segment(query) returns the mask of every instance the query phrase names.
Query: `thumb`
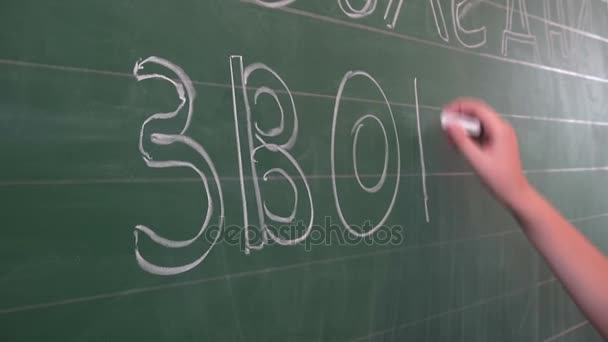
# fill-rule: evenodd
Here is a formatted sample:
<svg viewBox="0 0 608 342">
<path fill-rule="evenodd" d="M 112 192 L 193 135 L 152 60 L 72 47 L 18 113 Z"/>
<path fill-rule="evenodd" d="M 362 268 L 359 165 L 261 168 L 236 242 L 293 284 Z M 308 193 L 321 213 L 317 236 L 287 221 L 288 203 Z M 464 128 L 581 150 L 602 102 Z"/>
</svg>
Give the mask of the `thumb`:
<svg viewBox="0 0 608 342">
<path fill-rule="evenodd" d="M 479 145 L 471 139 L 464 129 L 458 125 L 449 125 L 447 128 L 447 134 L 457 148 L 472 165 L 474 166 L 478 165 L 481 161 L 483 157 L 482 151 Z"/>
</svg>

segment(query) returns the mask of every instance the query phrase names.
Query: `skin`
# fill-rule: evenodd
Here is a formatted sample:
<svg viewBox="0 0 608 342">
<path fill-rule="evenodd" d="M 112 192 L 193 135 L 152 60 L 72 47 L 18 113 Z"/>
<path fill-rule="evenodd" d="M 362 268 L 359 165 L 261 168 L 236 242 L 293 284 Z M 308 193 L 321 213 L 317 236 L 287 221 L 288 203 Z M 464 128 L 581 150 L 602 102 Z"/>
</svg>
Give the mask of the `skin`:
<svg viewBox="0 0 608 342">
<path fill-rule="evenodd" d="M 490 107 L 479 99 L 461 98 L 447 105 L 443 110 L 476 117 L 482 124 L 484 135 L 481 141 L 470 138 L 462 128 L 456 125 L 449 126 L 446 133 L 452 142 L 468 161 L 481 179 L 494 194 L 498 200 L 508 208 L 520 223 L 523 231 L 534 246 L 546 260 L 556 276 L 562 283 L 581 310 L 604 338 L 608 341 L 608 257 L 601 252 L 551 205 L 528 181 L 523 173 L 516 134 L 513 128 Z"/>
</svg>

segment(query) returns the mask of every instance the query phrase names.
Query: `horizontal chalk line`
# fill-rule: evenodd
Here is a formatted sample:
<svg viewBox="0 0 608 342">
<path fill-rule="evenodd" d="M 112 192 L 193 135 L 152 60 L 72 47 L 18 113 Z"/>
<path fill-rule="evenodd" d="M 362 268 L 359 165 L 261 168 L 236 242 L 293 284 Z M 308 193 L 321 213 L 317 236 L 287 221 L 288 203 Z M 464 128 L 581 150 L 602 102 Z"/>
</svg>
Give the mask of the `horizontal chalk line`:
<svg viewBox="0 0 608 342">
<path fill-rule="evenodd" d="M 608 171 L 608 166 L 600 166 L 598 167 L 591 167 L 569 168 L 560 168 L 548 169 L 524 170 L 524 174 L 536 174 L 557 173 L 566 173 L 587 172 L 604 171 Z"/>
<path fill-rule="evenodd" d="M 156 286 L 149 287 L 135 288 L 119 291 L 87 296 L 73 298 L 36 304 L 18 306 L 9 308 L 0 309 L 0 315 L 29 311 L 87 302 L 152 292 L 198 285 L 216 281 L 236 279 L 259 275 L 285 271 L 302 268 L 315 265 L 323 265 L 346 261 L 355 260 L 376 256 L 393 254 L 417 249 L 439 247 L 465 242 L 480 241 L 484 239 L 503 237 L 515 234 L 522 234 L 522 230 L 518 228 L 495 233 L 483 234 L 471 237 L 461 238 L 418 245 L 392 248 L 373 252 L 326 259 L 309 262 L 297 263 L 291 265 L 271 267 L 262 269 L 209 277 L 200 279 Z M 595 218 L 608 216 L 608 213 L 602 213 L 578 218 L 570 219 L 571 222 L 578 222 Z M 552 278 L 545 281 L 539 282 L 536 286 L 541 286 L 556 280 Z"/>
<path fill-rule="evenodd" d="M 310 266 L 331 264 L 339 262 L 355 260 L 382 255 L 388 255 L 417 249 L 426 248 L 438 247 L 465 242 L 478 241 L 485 239 L 501 237 L 513 234 L 521 234 L 521 229 L 513 229 L 506 231 L 450 240 L 412 246 L 390 248 L 385 250 L 326 259 L 308 262 L 299 263 L 283 266 L 279 266 L 215 276 L 194 280 L 156 286 L 130 289 L 119 291 L 94 295 L 36 304 L 0 309 L 0 315 L 41 309 L 86 302 L 138 294 L 177 288 L 188 287 L 221 280 L 236 279 L 302 268 Z"/>
<path fill-rule="evenodd" d="M 577 223 L 592 220 L 605 217 L 608 217 L 608 213 L 601 213 L 603 214 L 599 214 L 583 217 L 577 218 L 569 220 L 572 223 Z"/>
<path fill-rule="evenodd" d="M 544 340 L 544 342 L 550 342 L 555 340 L 576 330 L 589 324 L 589 320 L 584 320 L 584 321 L 577 324 L 563 331 Z"/>
<path fill-rule="evenodd" d="M 500 114 L 504 117 L 518 119 L 532 120 L 541 121 L 545 121 L 559 123 L 577 124 L 581 125 L 598 126 L 608 126 L 608 122 L 604 121 L 598 121 L 586 120 L 563 118 L 553 117 L 531 116 L 512 114 Z"/>
<path fill-rule="evenodd" d="M 134 184 L 177 183 L 198 183 L 202 180 L 198 177 L 182 177 L 164 178 L 158 177 L 156 178 L 115 178 L 83 179 L 66 179 L 44 180 L 24 180 L 0 181 L 0 187 L 4 186 L 39 185 L 66 185 L 111 184 Z M 308 180 L 321 180 L 325 179 L 329 180 L 333 176 L 328 175 L 311 175 L 304 177 Z M 236 182 L 242 179 L 238 176 L 225 176 L 220 178 L 221 181 L 232 181 Z M 381 174 L 359 174 L 360 178 L 368 179 L 380 178 Z M 336 175 L 335 179 L 355 179 L 356 175 Z M 421 173 L 403 173 L 400 177 L 420 177 Z M 268 180 L 283 180 L 283 177 L 277 177 L 269 176 Z M 294 179 L 301 179 L 300 175 L 289 175 Z M 252 180 L 253 176 L 242 177 L 246 180 Z M 396 177 L 396 174 L 387 174 L 387 177 Z M 263 177 L 258 177 L 258 181 L 264 181 Z"/>
<path fill-rule="evenodd" d="M 428 316 L 424 318 L 412 321 L 389 328 L 376 331 L 370 334 L 353 339 L 351 342 L 355 342 L 367 340 L 371 338 L 383 335 L 424 323 L 431 320 L 458 313 L 480 306 L 488 304 L 502 299 L 519 295 L 538 288 L 542 286 L 555 281 L 555 278 L 550 278 L 538 282 L 531 286 L 519 289 L 500 295 L 482 299 L 468 305 L 448 310 L 444 312 Z"/>
<path fill-rule="evenodd" d="M 47 69 L 52 70 L 74 72 L 131 78 L 132 74 L 128 73 L 100 70 L 87 68 L 66 66 L 54 65 L 39 63 L 0 59 L 0 64 L 12 65 L 26 67 Z M 608 126 L 608 122 L 604 121 L 583 120 L 566 118 L 511 114 L 500 114 L 505 117 L 517 119 L 534 120 L 561 123 L 577 124 L 595 126 Z M 301 91 L 291 91 L 292 95 L 326 99 L 334 101 L 336 97 L 333 95 L 323 94 Z M 230 89 L 232 86 L 228 84 L 192 80 L 193 84 L 217 88 Z M 380 104 L 384 104 L 384 101 L 371 99 L 343 96 L 342 99 L 353 102 Z M 408 103 L 390 101 L 389 105 L 394 106 L 414 109 L 417 105 Z M 440 112 L 442 107 L 432 105 L 428 105 L 420 104 L 419 108 Z M 273 89 L 275 92 L 284 94 L 288 92 L 282 89 Z M 240 90 L 243 87 L 237 86 Z M 247 89 L 255 90 L 252 87 Z"/>
<path fill-rule="evenodd" d="M 131 73 L 110 71 L 80 67 L 66 66 L 47 64 L 43 63 L 29 62 L 14 60 L 0 59 L 0 64 L 24 67 L 45 69 L 59 71 L 72 72 L 108 76 L 128 78 L 134 78 Z M 301 91 L 291 91 L 291 94 L 296 96 L 322 98 L 331 100 L 335 100 L 335 95 L 320 94 L 316 93 Z M 191 80 L 193 84 L 217 88 L 227 89 L 231 89 L 232 85 L 228 84 L 195 80 Z M 384 104 L 385 101 L 344 96 L 341 98 L 348 101 L 358 102 Z M 406 103 L 394 102 L 390 102 L 388 103 L 394 106 L 409 107 L 415 108 L 415 105 Z M 273 89 L 275 92 L 285 94 L 287 91 L 280 89 Z M 236 86 L 237 89 L 242 89 L 242 86 Z M 249 90 L 256 90 L 252 87 L 248 87 Z"/>
<path fill-rule="evenodd" d="M 121 184 L 151 184 L 174 183 L 197 183 L 202 180 L 197 177 L 185 177 L 159 178 L 109 178 L 87 179 L 54 179 L 22 180 L 8 180 L 0 181 L 0 187 L 20 186 L 69 185 Z M 537 174 L 570 173 L 608 171 L 608 166 L 602 166 L 600 167 L 560 168 L 538 169 L 524 170 L 524 174 Z M 475 172 L 461 171 L 455 172 L 430 172 L 426 173 L 426 177 L 470 177 L 475 176 Z M 323 175 L 311 175 L 304 177 L 308 180 L 328 180 L 333 177 L 328 174 Z M 381 174 L 360 174 L 359 177 L 366 179 L 373 179 L 381 177 Z M 223 181 L 239 181 L 241 178 L 237 176 L 224 176 L 219 179 Z M 336 179 L 355 179 L 356 175 L 344 174 L 335 176 Z M 402 173 L 400 177 L 421 177 L 422 173 Z M 269 177 L 268 180 L 283 180 L 283 177 Z M 389 173 L 385 176 L 393 178 L 398 175 Z M 301 177 L 297 175 L 289 175 L 294 179 L 300 179 Z M 254 179 L 251 177 L 242 177 L 246 180 Z M 264 181 L 260 176 L 257 180 Z"/>
<path fill-rule="evenodd" d="M 591 172 L 604 171 L 608 171 L 608 166 L 600 166 L 596 167 L 586 167 L 564 168 L 558 168 L 536 169 L 523 170 L 523 173 L 531 175 L 538 174 L 566 173 Z M 435 172 L 427 173 L 427 176 L 442 177 L 467 177 L 477 175 L 473 172 L 464 172 Z"/>
<path fill-rule="evenodd" d="M 498 61 L 529 67 L 534 69 L 541 70 L 601 83 L 608 83 L 608 79 L 606 78 L 553 67 L 542 64 L 513 59 L 488 53 L 480 52 L 445 44 L 439 42 L 431 41 L 403 34 L 347 21 L 302 10 L 289 7 L 272 8 L 272 10 L 285 12 L 341 26 L 358 29 L 397 38 L 405 41 L 409 41 L 429 46 L 437 47 L 462 53 L 486 58 Z M 240 2 L 254 4 L 251 0 L 241 0 Z"/>
</svg>

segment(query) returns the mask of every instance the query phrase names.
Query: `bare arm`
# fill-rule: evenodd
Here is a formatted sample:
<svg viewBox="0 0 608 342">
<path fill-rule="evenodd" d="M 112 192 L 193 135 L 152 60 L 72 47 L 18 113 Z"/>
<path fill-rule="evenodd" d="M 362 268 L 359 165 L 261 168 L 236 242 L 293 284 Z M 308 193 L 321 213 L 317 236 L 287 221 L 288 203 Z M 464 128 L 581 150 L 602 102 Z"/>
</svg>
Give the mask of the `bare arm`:
<svg viewBox="0 0 608 342">
<path fill-rule="evenodd" d="M 473 99 L 459 99 L 444 107 L 446 111 L 462 113 L 476 117 L 481 121 L 485 136 L 481 143 L 474 141 L 459 127 L 453 126 L 448 128 L 448 136 L 470 163 L 480 177 L 502 203 L 509 208 L 521 224 L 523 231 L 536 248 L 545 258 L 556 276 L 564 285 L 576 303 L 606 340 L 608 337 L 608 259 L 529 184 L 522 170 L 516 135 L 512 127 L 483 102 Z"/>
</svg>

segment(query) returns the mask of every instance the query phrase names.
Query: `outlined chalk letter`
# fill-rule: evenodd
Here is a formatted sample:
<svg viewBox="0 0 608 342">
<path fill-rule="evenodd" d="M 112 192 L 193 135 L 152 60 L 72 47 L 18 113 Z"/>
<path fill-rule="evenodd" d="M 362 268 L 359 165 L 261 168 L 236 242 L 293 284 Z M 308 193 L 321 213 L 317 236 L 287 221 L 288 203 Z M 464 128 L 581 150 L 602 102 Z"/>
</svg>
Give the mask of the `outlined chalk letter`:
<svg viewBox="0 0 608 342">
<path fill-rule="evenodd" d="M 393 0 L 389 0 L 384 16 L 384 19 L 387 23 L 387 27 L 391 29 L 394 29 L 399 18 L 400 13 L 403 5 L 404 0 L 399 0 L 395 1 Z M 391 15 L 391 11 L 393 11 L 392 16 Z"/>
<path fill-rule="evenodd" d="M 296 1 L 297 0 L 254 0 L 254 3 L 258 5 L 263 7 L 274 8 L 286 7 Z"/>
<path fill-rule="evenodd" d="M 391 213 L 395 203 L 399 187 L 401 159 L 398 133 L 393 112 L 384 92 L 376 80 L 370 75 L 363 71 L 348 71 L 339 85 L 334 109 L 331 136 L 331 166 L 332 186 L 335 204 L 341 222 L 347 230 L 355 236 L 362 237 L 371 235 L 379 229 L 386 221 Z M 343 197 L 340 193 L 336 171 L 336 157 L 337 151 L 343 151 L 350 146 L 352 154 L 352 168 L 360 194 L 370 198 L 375 195 L 379 199 L 374 204 L 382 203 L 382 198 L 378 192 L 383 191 L 387 204 L 379 219 L 365 218 L 371 228 L 367 231 L 355 228 L 360 222 L 353 223 L 344 211 Z M 363 144 L 370 145 L 371 141 L 361 141 L 360 132 L 366 125 L 381 133 L 374 143 L 380 145 L 378 153 L 383 156 L 382 171 L 377 177 L 377 182 L 365 185 L 359 170 L 359 161 L 357 157 L 358 146 Z M 371 88 L 380 95 L 384 103 L 380 112 L 364 113 L 349 112 L 342 109 L 342 100 L 346 86 L 354 80 L 359 83 L 364 82 L 371 84 Z M 341 120 L 350 125 L 352 141 L 346 141 L 337 138 L 338 124 Z M 389 162 L 394 168 L 391 173 L 395 177 L 388 182 Z M 348 188 L 353 188 L 348 183 Z"/>
<path fill-rule="evenodd" d="M 445 42 L 449 42 L 449 35 L 443 10 L 441 4 L 440 0 L 429 0 L 432 10 L 435 24 L 439 35 Z"/>
<path fill-rule="evenodd" d="M 486 44 L 486 28 L 485 26 L 473 29 L 467 29 L 462 26 L 460 22 L 463 13 L 470 0 L 464 0 L 460 1 L 456 0 L 452 0 L 451 3 L 454 31 L 459 42 L 464 46 L 468 48 L 478 48 Z"/>
<path fill-rule="evenodd" d="M 230 61 L 234 114 L 238 156 L 245 236 L 245 253 L 261 249 L 271 240 L 282 245 L 293 245 L 302 242 L 310 234 L 314 217 L 314 208 L 309 184 L 299 164 L 290 153 L 297 139 L 299 128 L 297 112 L 291 91 L 277 73 L 263 63 L 253 63 L 244 68 L 242 56 L 231 56 Z M 288 215 L 281 215 L 272 211 L 264 198 L 261 181 L 267 182 L 278 179 L 285 181 L 291 187 L 291 194 L 285 196 L 294 198 L 293 207 Z M 275 127 L 264 129 L 254 116 L 254 110 L 262 99 L 274 104 L 280 117 Z M 304 229 L 296 235 L 283 236 L 270 226 L 283 226 L 295 224 L 300 209 L 307 209 L 304 215 L 308 214 L 308 220 L 304 220 Z M 263 163 L 257 162 L 263 158 L 273 160 L 280 158 L 282 163 L 288 164 L 291 173 L 278 165 L 263 170 Z M 281 88 L 281 93 L 275 92 L 276 87 L 267 86 L 266 81 Z M 289 120 L 292 125 L 286 127 Z M 253 198 L 247 194 L 254 194 Z"/>
<path fill-rule="evenodd" d="M 134 232 L 136 261 L 141 268 L 150 273 L 165 276 L 179 274 L 191 270 L 202 262 L 208 255 L 220 236 L 224 218 L 224 206 L 221 185 L 214 165 L 210 157 L 203 147 L 186 134 L 191 121 L 196 93 L 190 79 L 180 67 L 165 59 L 152 56 L 136 63 L 133 70 L 133 74 L 138 81 L 153 79 L 163 80 L 173 85 L 180 100 L 178 107 L 172 112 L 154 114 L 144 121 L 140 130 L 139 149 L 145 163 L 149 168 L 189 168 L 199 176 L 206 194 L 207 206 L 204 222 L 195 236 L 185 240 L 174 240 L 166 238 L 157 233 L 151 228 L 141 224 L 136 226 Z M 151 262 L 140 253 L 139 244 L 140 233 L 146 236 L 157 244 L 167 248 L 177 249 L 188 247 L 200 238 L 207 228 L 215 213 L 218 217 L 218 224 L 219 230 L 211 243 L 201 254 L 197 259 L 185 265 L 168 267 L 159 265 Z M 148 144 L 147 138 L 153 144 L 159 146 L 177 144 L 183 144 L 197 153 L 212 176 L 215 192 L 210 186 L 206 173 L 189 161 L 175 160 L 155 160 L 146 148 Z M 158 120 L 170 120 L 174 122 L 184 122 L 178 134 L 169 134 L 154 132 L 148 127 L 150 123 Z M 170 75 L 168 76 L 163 73 L 144 73 L 144 69 L 148 66 L 162 70 Z M 179 112 L 185 112 L 182 116 L 178 118 Z"/>
<path fill-rule="evenodd" d="M 569 56 L 568 36 L 565 27 L 565 17 L 564 0 L 543 0 L 543 5 L 546 28 L 546 37 L 549 50 L 549 58 L 554 61 L 557 59 L 558 55 L 564 58 Z M 556 50 L 556 45 L 559 46 L 559 54 Z"/>
<path fill-rule="evenodd" d="M 593 9 L 589 0 L 581 0 L 578 2 L 580 7 L 578 13 L 576 23 L 576 28 L 579 30 L 593 32 L 593 24 L 592 11 Z M 574 53 L 579 54 L 578 58 L 586 58 L 584 51 L 585 37 L 579 34 L 572 34 L 572 45 Z"/>
<path fill-rule="evenodd" d="M 536 60 L 540 60 L 540 55 L 538 46 L 536 41 L 536 37 L 532 35 L 527 12 L 526 0 L 507 0 L 507 9 L 505 30 L 503 32 L 502 47 L 501 51 L 504 56 L 508 56 L 509 47 L 509 43 L 514 41 L 527 46 L 532 49 L 532 54 Z M 521 28 L 519 32 L 514 31 L 514 18 L 516 12 L 517 14 L 517 18 Z M 516 10 L 516 3 L 518 8 Z"/>
<path fill-rule="evenodd" d="M 364 0 L 363 5 L 359 8 L 354 7 L 351 3 L 351 0 L 337 0 L 340 8 L 344 14 L 351 18 L 356 18 L 354 19 L 366 17 L 374 13 L 377 6 L 377 0 Z"/>
</svg>

